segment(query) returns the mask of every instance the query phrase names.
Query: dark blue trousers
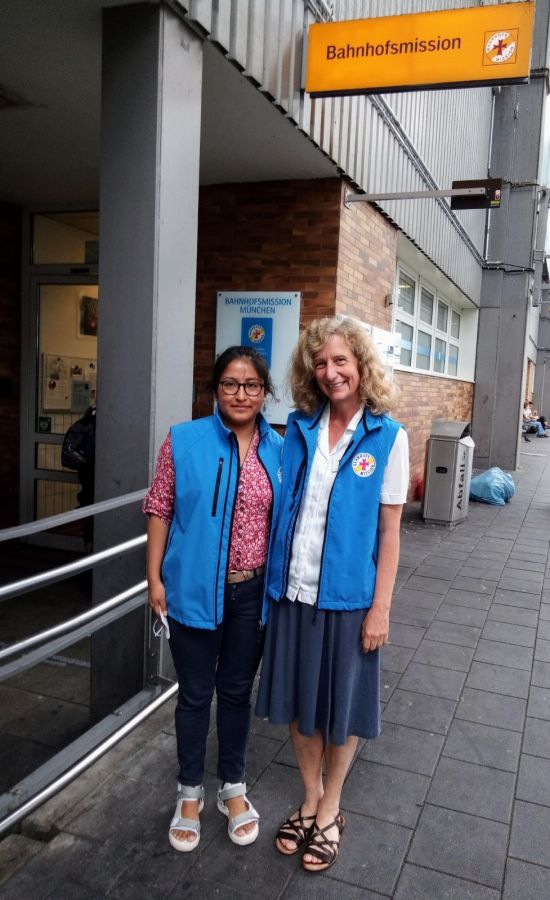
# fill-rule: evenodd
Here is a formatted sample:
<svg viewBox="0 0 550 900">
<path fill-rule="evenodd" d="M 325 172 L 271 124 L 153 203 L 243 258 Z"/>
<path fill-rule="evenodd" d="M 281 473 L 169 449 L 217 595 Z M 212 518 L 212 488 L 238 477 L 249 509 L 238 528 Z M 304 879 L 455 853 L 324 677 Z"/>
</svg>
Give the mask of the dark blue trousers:
<svg viewBox="0 0 550 900">
<path fill-rule="evenodd" d="M 210 708 L 215 688 L 217 696 L 218 764 L 217 773 L 222 782 L 239 782 L 244 780 L 251 711 L 250 697 L 254 679 L 262 654 L 264 633 L 261 623 L 263 588 L 263 575 L 249 581 L 236 584 L 226 584 L 223 621 L 215 631 L 188 627 L 170 618 L 170 646 L 179 684 L 178 700 L 175 713 L 175 721 L 180 784 L 199 785 L 203 782 L 206 742 L 209 728 Z"/>
</svg>

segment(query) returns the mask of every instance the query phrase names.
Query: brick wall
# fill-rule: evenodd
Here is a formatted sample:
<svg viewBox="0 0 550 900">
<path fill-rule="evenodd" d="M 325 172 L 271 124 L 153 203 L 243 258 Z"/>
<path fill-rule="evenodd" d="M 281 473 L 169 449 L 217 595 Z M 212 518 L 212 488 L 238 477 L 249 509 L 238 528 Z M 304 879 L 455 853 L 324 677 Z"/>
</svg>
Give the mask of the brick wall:
<svg viewBox="0 0 550 900">
<path fill-rule="evenodd" d="M 18 515 L 20 396 L 20 265 L 21 213 L 19 208 L 0 201 L 0 447 L 0 528 L 9 527 L 18 523 Z"/>
<path fill-rule="evenodd" d="M 197 305 L 195 339 L 195 380 L 198 390 L 197 402 L 193 408 L 193 416 L 209 414 L 212 409 L 212 396 L 208 386 L 214 356 L 217 291 L 222 290 L 265 291 L 296 290 L 302 292 L 302 323 L 319 315 L 332 315 L 335 309 L 341 181 L 337 179 L 218 185 L 200 189 L 197 276 Z"/>
<path fill-rule="evenodd" d="M 349 314 L 386 330 L 391 328 L 391 308 L 385 305 L 385 296 L 393 291 L 396 267 L 397 229 L 370 204 L 362 203 L 346 208 L 341 201 L 346 185 L 338 179 L 221 185 L 203 187 L 200 194 L 197 275 L 197 305 L 195 339 L 195 380 L 198 390 L 197 402 L 193 408 L 193 416 L 208 415 L 212 409 L 212 396 L 209 387 L 215 344 L 216 299 L 218 290 L 255 290 L 272 291 L 294 289 L 302 292 L 301 324 L 320 315 Z M 407 426 L 411 450 L 411 500 L 418 477 L 423 477 L 425 446 L 434 418 L 471 419 L 473 385 L 448 379 L 398 372 L 395 377 L 401 393 L 394 415 Z"/>
<path fill-rule="evenodd" d="M 394 417 L 403 423 L 407 428 L 410 447 L 410 461 L 411 475 L 409 500 L 414 499 L 414 493 L 419 478 L 424 478 L 425 453 L 433 419 L 451 419 L 472 421 L 473 383 L 398 371 L 394 375 L 400 391 L 398 403 L 393 412 Z"/>
<path fill-rule="evenodd" d="M 341 211 L 339 249 L 337 276 L 336 312 L 357 317 L 368 323 L 386 330 L 391 330 L 391 308 L 385 305 L 385 297 L 393 291 L 396 268 L 397 229 L 388 222 L 370 203 L 355 203 L 348 209 L 342 204 Z M 342 192 L 347 188 L 343 183 Z"/>
</svg>

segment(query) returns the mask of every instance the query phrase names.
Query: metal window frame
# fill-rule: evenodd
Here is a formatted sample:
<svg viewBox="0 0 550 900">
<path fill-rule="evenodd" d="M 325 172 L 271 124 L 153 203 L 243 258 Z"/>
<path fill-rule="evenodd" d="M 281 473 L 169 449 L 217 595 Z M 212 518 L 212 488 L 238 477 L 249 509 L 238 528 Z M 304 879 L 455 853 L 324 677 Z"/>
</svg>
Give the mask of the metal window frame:
<svg viewBox="0 0 550 900">
<path fill-rule="evenodd" d="M 37 433 L 35 418 L 39 377 L 37 365 L 39 346 L 39 285 L 98 285 L 98 265 L 81 266 L 61 265 L 34 265 L 24 259 L 22 275 L 21 338 L 21 370 L 20 469 L 20 517 L 23 522 L 34 519 L 34 497 L 35 483 L 44 470 L 38 469 L 34 455 L 36 442 L 46 436 Z M 30 246 L 33 213 L 27 210 L 24 217 L 23 246 Z M 63 472 L 47 472 L 54 481 L 75 481 L 75 473 Z M 58 435 L 51 443 L 61 443 L 63 435 Z"/>
<path fill-rule="evenodd" d="M 410 365 L 400 364 L 400 371 L 443 378 L 460 379 L 459 375 L 448 372 L 449 346 L 451 342 L 457 350 L 457 373 L 458 371 L 458 360 L 461 344 L 461 338 L 453 338 L 450 333 L 452 313 L 456 312 L 461 320 L 463 311 L 437 289 L 431 286 L 430 281 L 407 264 L 397 259 L 395 301 L 393 305 L 393 330 L 399 321 L 413 329 L 413 334 Z M 401 274 L 415 283 L 415 314 L 408 313 L 398 307 L 398 289 L 399 279 Z M 416 365 L 417 344 L 419 330 L 431 334 L 432 342 L 430 361 L 430 368 L 425 370 L 420 368 Z M 433 321 L 431 325 L 420 319 L 421 297 L 423 288 L 434 297 L 434 310 Z M 445 340 L 446 347 L 445 372 L 439 372 L 435 370 L 435 339 Z M 437 326 L 437 317 L 440 303 L 447 309 L 447 329 L 444 333 Z"/>
</svg>

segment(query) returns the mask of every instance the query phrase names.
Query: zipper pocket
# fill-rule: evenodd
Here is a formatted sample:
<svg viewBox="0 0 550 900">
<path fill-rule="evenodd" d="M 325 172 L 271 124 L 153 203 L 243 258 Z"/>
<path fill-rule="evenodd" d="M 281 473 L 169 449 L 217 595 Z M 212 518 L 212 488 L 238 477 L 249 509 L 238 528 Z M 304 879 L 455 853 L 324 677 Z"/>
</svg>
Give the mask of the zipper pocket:
<svg viewBox="0 0 550 900">
<path fill-rule="evenodd" d="M 213 499 L 211 516 L 213 517 L 216 515 L 217 509 L 218 500 L 221 478 L 223 467 L 223 458 L 219 458 L 218 467 L 214 493 Z"/>
<path fill-rule="evenodd" d="M 306 464 L 304 460 L 300 465 L 298 471 L 294 488 L 292 495 L 293 500 L 296 496 L 300 487 L 300 484 Z"/>
</svg>

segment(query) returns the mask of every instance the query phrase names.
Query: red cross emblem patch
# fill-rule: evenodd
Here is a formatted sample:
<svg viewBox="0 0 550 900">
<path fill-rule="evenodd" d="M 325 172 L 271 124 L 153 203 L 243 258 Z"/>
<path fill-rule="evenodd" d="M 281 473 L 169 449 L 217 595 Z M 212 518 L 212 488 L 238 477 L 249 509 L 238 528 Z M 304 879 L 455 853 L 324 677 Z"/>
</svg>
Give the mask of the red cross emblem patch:
<svg viewBox="0 0 550 900">
<path fill-rule="evenodd" d="M 376 467 L 376 460 L 370 453 L 359 453 L 352 459 L 352 469 L 357 476 L 362 478 L 369 477 L 374 471 Z"/>
</svg>

